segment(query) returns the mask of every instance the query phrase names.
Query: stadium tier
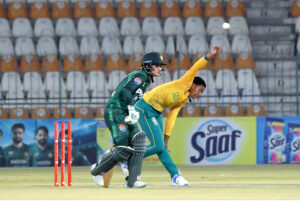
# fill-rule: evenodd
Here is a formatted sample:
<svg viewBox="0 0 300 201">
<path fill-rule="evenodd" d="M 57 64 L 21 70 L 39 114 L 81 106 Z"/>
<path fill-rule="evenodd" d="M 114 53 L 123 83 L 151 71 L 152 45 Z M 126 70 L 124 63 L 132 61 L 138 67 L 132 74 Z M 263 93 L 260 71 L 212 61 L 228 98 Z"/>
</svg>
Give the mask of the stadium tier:
<svg viewBox="0 0 300 201">
<path fill-rule="evenodd" d="M 222 52 L 202 70 L 197 74 L 207 82 L 207 87 L 203 95 L 183 108 L 180 115 L 184 117 L 193 116 L 221 116 L 300 115 L 300 88 L 298 58 L 300 43 L 298 36 L 300 29 L 300 0 L 267 3 L 256 0 L 143 0 L 0 0 L 0 68 L 1 74 L 0 91 L 0 118 L 58 118 L 60 113 L 65 118 L 86 118 L 103 117 L 103 107 L 118 84 L 127 74 L 141 67 L 141 59 L 145 53 L 155 51 L 164 55 L 164 59 L 167 64 L 167 70 L 151 84 L 149 90 L 161 84 L 180 78 L 195 62 L 212 48 L 217 45 L 222 47 Z M 229 23 L 229 28 L 224 26 L 225 21 Z"/>
</svg>

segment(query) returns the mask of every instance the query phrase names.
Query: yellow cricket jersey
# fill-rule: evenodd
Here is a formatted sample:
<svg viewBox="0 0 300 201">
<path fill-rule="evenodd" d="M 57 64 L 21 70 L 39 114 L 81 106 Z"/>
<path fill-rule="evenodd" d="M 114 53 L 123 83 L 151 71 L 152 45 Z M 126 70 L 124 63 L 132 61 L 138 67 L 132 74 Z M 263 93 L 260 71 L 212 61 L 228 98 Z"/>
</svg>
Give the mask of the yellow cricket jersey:
<svg viewBox="0 0 300 201">
<path fill-rule="evenodd" d="M 196 75 L 198 71 L 206 66 L 208 62 L 207 58 L 202 57 L 187 71 L 183 77 L 177 80 L 163 84 L 144 94 L 143 99 L 157 111 L 162 112 L 166 108 L 170 108 L 170 112 L 167 118 L 166 127 L 164 134 L 171 135 L 172 130 L 174 126 L 177 115 L 181 108 L 185 103 L 188 99 L 190 94 L 189 90 L 192 86 L 193 80 Z"/>
</svg>

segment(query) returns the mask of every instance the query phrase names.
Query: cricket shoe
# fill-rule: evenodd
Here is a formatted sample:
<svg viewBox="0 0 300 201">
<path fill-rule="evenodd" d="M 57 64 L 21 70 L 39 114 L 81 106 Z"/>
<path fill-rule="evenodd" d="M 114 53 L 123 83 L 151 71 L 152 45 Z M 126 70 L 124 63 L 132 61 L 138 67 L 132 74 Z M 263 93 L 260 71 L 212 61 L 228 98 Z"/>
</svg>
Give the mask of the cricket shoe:
<svg viewBox="0 0 300 201">
<path fill-rule="evenodd" d="M 135 180 L 133 187 L 128 187 L 127 185 L 127 181 L 125 184 L 125 188 L 143 188 L 147 186 L 147 184 L 141 181 L 137 180 L 136 182 Z"/>
<path fill-rule="evenodd" d="M 176 174 L 172 179 L 171 185 L 176 186 L 187 186 L 189 185 L 187 180 L 185 180 L 183 176 L 179 174 Z"/>
<path fill-rule="evenodd" d="M 98 176 L 92 176 L 93 180 L 95 184 L 100 186 L 103 187 L 104 185 L 103 177 L 100 175 L 96 175 Z M 92 170 L 96 167 L 97 163 L 95 163 L 91 166 L 91 170 Z"/>
<path fill-rule="evenodd" d="M 120 163 L 121 168 L 125 178 L 129 176 L 128 166 L 128 162 L 126 161 L 124 161 Z"/>
</svg>

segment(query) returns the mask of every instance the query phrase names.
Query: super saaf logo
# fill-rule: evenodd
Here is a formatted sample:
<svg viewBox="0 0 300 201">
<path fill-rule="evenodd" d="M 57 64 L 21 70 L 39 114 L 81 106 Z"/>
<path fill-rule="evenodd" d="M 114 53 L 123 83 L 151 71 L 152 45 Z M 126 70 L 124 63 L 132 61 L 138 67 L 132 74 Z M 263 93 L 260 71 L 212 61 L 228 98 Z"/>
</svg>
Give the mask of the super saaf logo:
<svg viewBox="0 0 300 201">
<path fill-rule="evenodd" d="M 208 120 L 200 124 L 197 128 L 191 135 L 189 139 L 190 140 L 189 155 L 189 164 L 225 164 L 234 158 L 234 155 L 239 151 L 243 138 L 243 132 L 235 125 L 231 122 L 219 119 L 214 119 L 212 120 Z"/>
</svg>

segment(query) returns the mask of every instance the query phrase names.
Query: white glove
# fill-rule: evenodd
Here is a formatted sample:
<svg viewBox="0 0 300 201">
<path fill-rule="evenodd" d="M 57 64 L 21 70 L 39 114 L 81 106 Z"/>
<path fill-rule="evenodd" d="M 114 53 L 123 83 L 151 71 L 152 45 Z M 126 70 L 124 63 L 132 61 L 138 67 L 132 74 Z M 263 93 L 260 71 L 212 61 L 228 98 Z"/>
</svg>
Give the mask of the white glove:
<svg viewBox="0 0 300 201">
<path fill-rule="evenodd" d="M 127 122 L 129 124 L 136 124 L 138 122 L 139 116 L 139 112 L 136 111 L 134 107 L 135 106 L 131 106 L 129 105 L 128 107 L 129 115 L 125 117 L 125 122 Z"/>
</svg>

